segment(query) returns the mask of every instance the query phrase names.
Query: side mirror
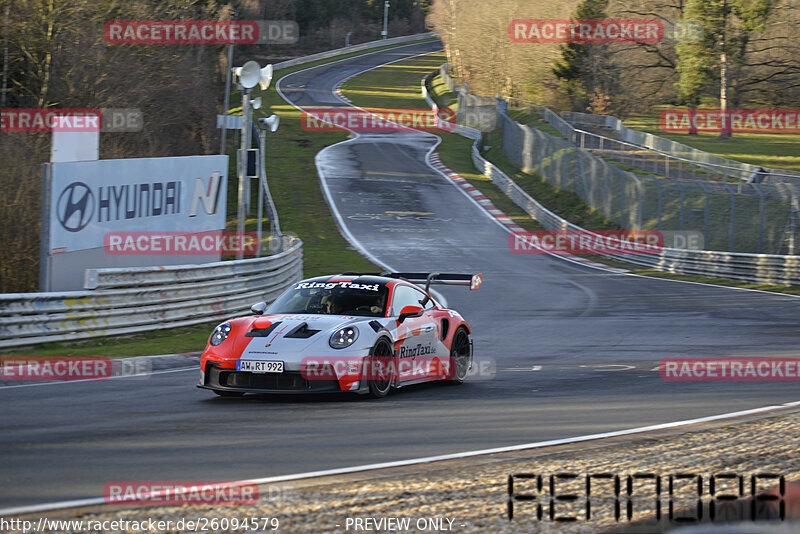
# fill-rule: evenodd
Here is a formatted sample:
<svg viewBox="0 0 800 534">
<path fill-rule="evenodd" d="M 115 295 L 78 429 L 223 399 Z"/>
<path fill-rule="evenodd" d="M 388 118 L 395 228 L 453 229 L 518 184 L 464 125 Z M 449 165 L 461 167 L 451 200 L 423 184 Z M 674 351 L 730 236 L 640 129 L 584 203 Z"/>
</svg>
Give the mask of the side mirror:
<svg viewBox="0 0 800 534">
<path fill-rule="evenodd" d="M 267 306 L 266 302 L 260 302 L 253 305 L 252 305 L 250 309 L 252 313 L 256 315 L 260 315 L 263 314 L 267 307 Z"/>
<path fill-rule="evenodd" d="M 402 308 L 401 312 L 398 319 L 399 323 L 403 323 L 407 318 L 414 317 L 418 317 L 422 316 L 423 312 L 423 308 L 419 306 L 408 305 Z"/>
</svg>

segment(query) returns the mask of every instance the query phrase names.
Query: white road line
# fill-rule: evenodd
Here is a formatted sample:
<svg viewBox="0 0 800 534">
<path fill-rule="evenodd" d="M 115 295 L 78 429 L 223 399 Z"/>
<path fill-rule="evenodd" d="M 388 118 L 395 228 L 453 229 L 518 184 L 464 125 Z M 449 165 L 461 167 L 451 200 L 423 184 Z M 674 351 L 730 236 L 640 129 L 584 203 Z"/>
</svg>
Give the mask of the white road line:
<svg viewBox="0 0 800 534">
<path fill-rule="evenodd" d="M 800 401 L 700 418 L 609 432 L 509 446 L 403 460 L 346 467 L 292 474 L 233 481 L 224 483 L 238 486 L 248 484 L 264 485 L 306 479 L 340 475 L 375 470 L 410 466 L 441 461 L 456 460 L 485 455 L 512 452 L 598 440 L 657 431 L 763 413 L 775 410 L 800 406 Z M 106 504 L 104 497 L 91 498 L 40 504 L 4 509 L 0 509 L 0 516 L 10 516 L 58 510 L 68 508 Z M 113 505 L 119 510 L 119 504 Z"/>
<path fill-rule="evenodd" d="M 45 382 L 30 384 L 6 385 L 0 385 L 0 390 L 17 388 L 30 387 L 48 386 L 70 384 L 89 382 L 103 382 L 114 379 L 127 378 L 145 377 L 158 374 L 164 374 L 177 372 L 194 371 L 199 371 L 199 364 L 198 366 L 183 368 L 158 371 L 155 371 L 148 373 L 114 376 L 102 378 L 98 378 L 74 380 L 69 380 Z"/>
</svg>

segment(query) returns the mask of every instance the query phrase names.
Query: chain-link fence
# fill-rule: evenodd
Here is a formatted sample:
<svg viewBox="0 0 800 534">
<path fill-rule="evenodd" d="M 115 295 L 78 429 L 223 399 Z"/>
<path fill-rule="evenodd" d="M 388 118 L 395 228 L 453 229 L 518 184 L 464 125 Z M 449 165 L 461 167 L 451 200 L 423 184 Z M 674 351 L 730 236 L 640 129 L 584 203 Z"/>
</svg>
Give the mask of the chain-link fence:
<svg viewBox="0 0 800 534">
<path fill-rule="evenodd" d="M 507 157 L 525 172 L 537 175 L 557 189 L 574 192 L 591 208 L 624 229 L 697 232 L 703 235 L 705 250 L 775 254 L 795 254 L 800 248 L 796 233 L 798 228 L 800 188 L 797 182 L 749 183 L 739 180 L 735 183 L 697 178 L 703 174 L 688 177 L 683 168 L 679 167 L 680 175 L 662 167 L 676 164 L 648 156 L 648 163 L 658 176 L 628 171 L 579 147 L 573 142 L 575 128 L 549 109 L 532 102 L 523 104 L 485 97 L 467 98 L 465 89 L 456 85 L 443 66 L 440 72 L 447 86 L 459 94 L 459 118 L 489 115 L 492 120 L 477 120 L 477 128 L 488 132 L 493 124 L 502 131 L 502 148 Z M 563 135 L 564 139 L 516 121 L 509 116 L 509 110 L 519 110 L 523 105 L 538 112 L 548 125 Z M 488 100 L 495 100 L 495 111 L 490 116 L 486 111 Z M 619 149 L 603 146 L 585 148 Z M 650 139 L 649 143 L 656 145 L 660 142 Z M 631 164 L 644 162 L 631 160 Z"/>
<path fill-rule="evenodd" d="M 561 118 L 575 127 L 598 128 L 611 131 L 622 143 L 618 144 L 616 149 L 627 151 L 638 149 L 640 159 L 647 158 L 667 160 L 667 166 L 671 163 L 673 169 L 679 166 L 686 168 L 686 172 L 694 172 L 710 175 L 706 178 L 731 179 L 749 181 L 754 178 L 760 183 L 773 183 L 787 181 L 800 181 L 800 173 L 791 170 L 762 167 L 729 159 L 696 149 L 681 143 L 648 133 L 628 128 L 617 117 L 574 112 L 561 112 Z M 605 137 L 577 130 L 571 139 L 577 144 L 581 142 L 587 144 L 586 148 L 593 148 L 590 144 L 596 144 L 603 137 L 607 146 L 613 146 L 612 140 Z"/>
<path fill-rule="evenodd" d="M 729 183 L 721 182 L 667 178 L 628 172 L 566 141 L 515 121 L 502 111 L 498 114 L 504 153 L 525 172 L 537 175 L 558 189 L 574 192 L 592 209 L 626 229 L 693 231 L 703 233 L 705 250 L 783 254 L 794 254 L 794 230 L 799 192 L 796 185 L 788 183 L 765 184 Z"/>
<path fill-rule="evenodd" d="M 450 91 L 456 93 L 458 100 L 458 104 L 456 112 L 456 123 L 475 128 L 481 131 L 490 131 L 497 127 L 497 102 L 495 98 L 478 96 L 469 94 L 468 85 L 458 86 L 450 76 L 447 71 L 446 64 L 440 68 L 440 75 L 444 83 Z"/>
</svg>

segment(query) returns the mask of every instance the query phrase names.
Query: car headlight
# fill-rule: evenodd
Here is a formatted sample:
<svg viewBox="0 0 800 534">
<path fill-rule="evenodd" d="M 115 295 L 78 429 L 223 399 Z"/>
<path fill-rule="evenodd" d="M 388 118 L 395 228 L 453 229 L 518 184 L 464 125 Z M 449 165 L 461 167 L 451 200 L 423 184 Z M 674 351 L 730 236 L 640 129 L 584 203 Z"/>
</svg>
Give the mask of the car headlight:
<svg viewBox="0 0 800 534">
<path fill-rule="evenodd" d="M 231 330 L 231 323 L 226 322 L 217 326 L 214 330 L 210 338 L 210 344 L 214 346 L 220 345 L 228 336 Z"/>
<path fill-rule="evenodd" d="M 354 325 L 349 327 L 345 327 L 338 330 L 331 335 L 329 342 L 330 346 L 335 349 L 342 349 L 350 346 L 355 342 L 358 337 L 358 330 Z"/>
</svg>

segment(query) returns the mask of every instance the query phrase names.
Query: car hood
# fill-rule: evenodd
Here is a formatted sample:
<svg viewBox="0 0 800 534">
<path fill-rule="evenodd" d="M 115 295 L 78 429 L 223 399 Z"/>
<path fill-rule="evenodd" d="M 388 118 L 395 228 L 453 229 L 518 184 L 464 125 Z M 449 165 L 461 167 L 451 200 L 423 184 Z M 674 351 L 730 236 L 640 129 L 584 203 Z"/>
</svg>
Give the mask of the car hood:
<svg viewBox="0 0 800 534">
<path fill-rule="evenodd" d="M 247 321 L 237 342 L 241 348 L 241 359 L 279 359 L 285 361 L 299 362 L 305 357 L 353 354 L 369 350 L 374 343 L 376 332 L 368 323 L 375 320 L 384 326 L 389 320 L 385 318 L 337 315 L 293 314 L 271 314 L 269 315 L 241 318 Z M 343 349 L 334 349 L 329 346 L 329 339 L 332 333 L 345 326 L 357 326 L 359 333 L 356 342 L 350 347 Z"/>
</svg>

